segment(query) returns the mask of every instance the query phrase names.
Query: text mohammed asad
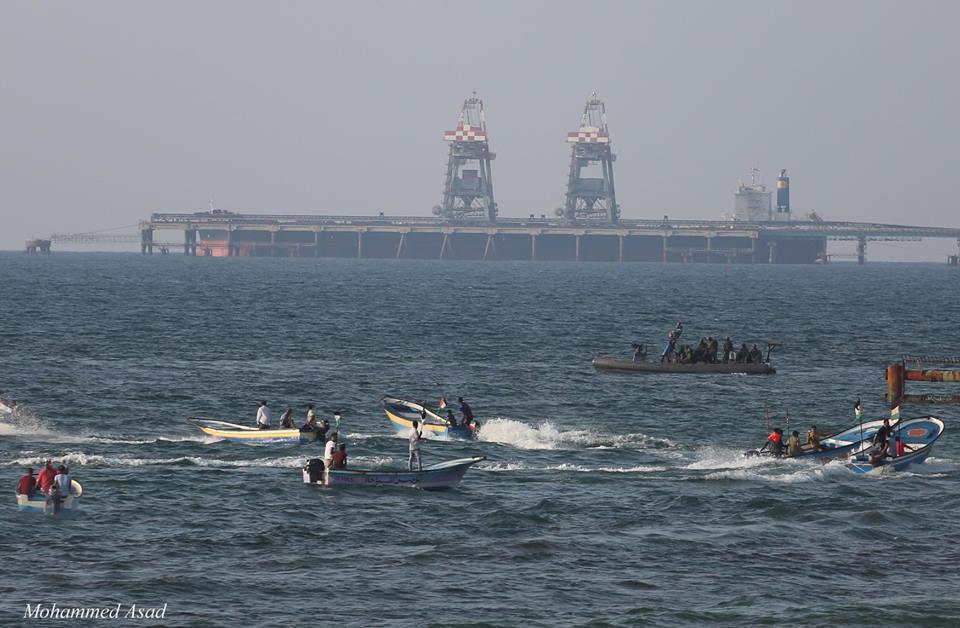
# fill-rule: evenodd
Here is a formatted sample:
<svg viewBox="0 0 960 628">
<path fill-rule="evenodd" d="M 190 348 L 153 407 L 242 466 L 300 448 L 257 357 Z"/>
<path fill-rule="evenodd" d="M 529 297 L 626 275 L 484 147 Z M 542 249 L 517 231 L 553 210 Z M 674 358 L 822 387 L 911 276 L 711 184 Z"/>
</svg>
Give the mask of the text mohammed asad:
<svg viewBox="0 0 960 628">
<path fill-rule="evenodd" d="M 148 607 L 135 604 L 125 605 L 119 603 L 115 606 L 93 607 L 63 607 L 56 604 L 40 604 L 32 605 L 28 603 L 23 618 L 28 619 L 164 619 L 167 608 L 166 602 L 162 607 Z"/>
</svg>

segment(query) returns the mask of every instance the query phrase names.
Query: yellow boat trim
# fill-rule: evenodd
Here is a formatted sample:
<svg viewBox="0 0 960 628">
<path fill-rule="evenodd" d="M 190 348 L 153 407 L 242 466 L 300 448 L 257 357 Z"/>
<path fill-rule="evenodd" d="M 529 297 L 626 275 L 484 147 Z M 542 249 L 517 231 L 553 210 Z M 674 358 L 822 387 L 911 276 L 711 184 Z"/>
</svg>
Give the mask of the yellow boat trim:
<svg viewBox="0 0 960 628">
<path fill-rule="evenodd" d="M 385 409 L 385 412 L 391 421 L 401 426 L 412 429 L 412 421 L 398 416 Z M 433 423 L 422 423 L 423 430 L 437 432 L 443 432 L 447 431 L 447 426 Z"/>
</svg>

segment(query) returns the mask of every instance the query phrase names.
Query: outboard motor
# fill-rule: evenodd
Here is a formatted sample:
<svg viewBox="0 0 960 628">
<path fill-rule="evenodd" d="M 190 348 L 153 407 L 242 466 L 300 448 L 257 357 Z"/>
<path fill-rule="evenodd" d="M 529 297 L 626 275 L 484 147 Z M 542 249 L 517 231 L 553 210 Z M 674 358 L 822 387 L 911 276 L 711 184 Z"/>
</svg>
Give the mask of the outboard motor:
<svg viewBox="0 0 960 628">
<path fill-rule="evenodd" d="M 308 460 L 306 467 L 307 474 L 311 483 L 321 482 L 323 478 L 323 471 L 325 466 L 322 460 L 318 458 L 313 458 Z"/>
</svg>

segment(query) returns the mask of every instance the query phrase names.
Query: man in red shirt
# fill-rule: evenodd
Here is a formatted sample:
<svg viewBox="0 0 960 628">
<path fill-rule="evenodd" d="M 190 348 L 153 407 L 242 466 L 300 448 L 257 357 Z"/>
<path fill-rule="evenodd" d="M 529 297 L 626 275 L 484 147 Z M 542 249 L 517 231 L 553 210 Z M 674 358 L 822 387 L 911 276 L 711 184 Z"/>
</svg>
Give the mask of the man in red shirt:
<svg viewBox="0 0 960 628">
<path fill-rule="evenodd" d="M 37 480 L 37 484 L 41 491 L 46 494 L 49 490 L 53 483 L 56 472 L 53 467 L 51 460 L 47 460 L 45 468 L 38 474 Z"/>
<path fill-rule="evenodd" d="M 33 498 L 36 488 L 36 480 L 33 475 L 33 471 L 32 467 L 28 467 L 25 475 L 21 477 L 18 483 L 16 491 L 18 495 L 22 494 Z"/>
</svg>

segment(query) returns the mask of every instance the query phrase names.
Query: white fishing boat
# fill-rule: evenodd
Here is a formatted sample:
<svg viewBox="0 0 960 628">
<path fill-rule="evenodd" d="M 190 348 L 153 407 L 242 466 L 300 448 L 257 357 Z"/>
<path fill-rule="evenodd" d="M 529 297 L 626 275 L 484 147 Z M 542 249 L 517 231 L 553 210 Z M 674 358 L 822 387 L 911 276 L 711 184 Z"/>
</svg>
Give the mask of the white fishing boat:
<svg viewBox="0 0 960 628">
<path fill-rule="evenodd" d="M 41 513 L 50 515 L 71 513 L 79 510 L 79 504 L 83 491 L 82 485 L 77 480 L 72 480 L 70 494 L 62 497 L 48 496 L 38 491 L 32 496 L 21 494 L 16 494 L 18 509 L 23 512 Z"/>
</svg>

